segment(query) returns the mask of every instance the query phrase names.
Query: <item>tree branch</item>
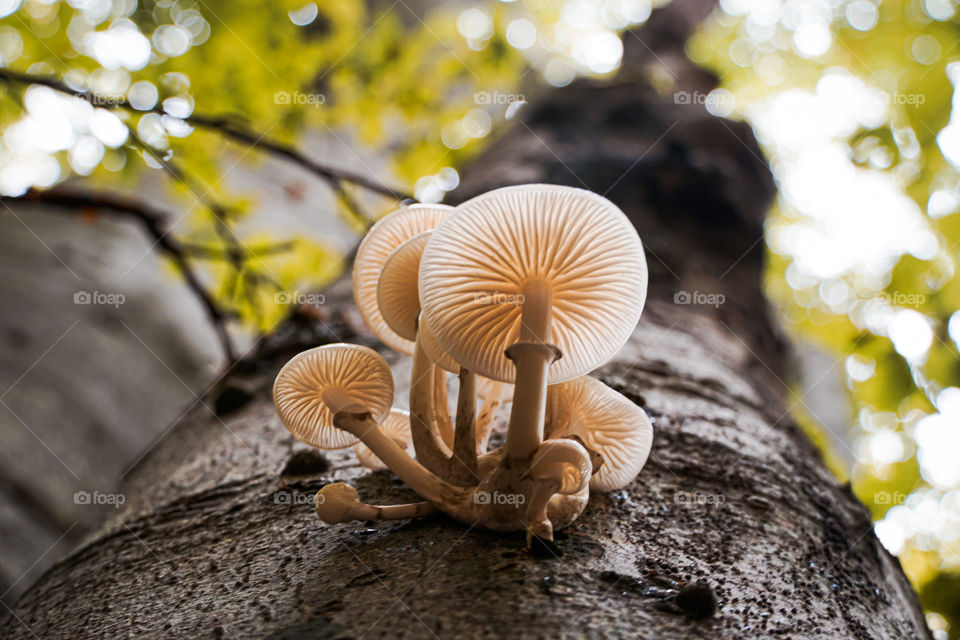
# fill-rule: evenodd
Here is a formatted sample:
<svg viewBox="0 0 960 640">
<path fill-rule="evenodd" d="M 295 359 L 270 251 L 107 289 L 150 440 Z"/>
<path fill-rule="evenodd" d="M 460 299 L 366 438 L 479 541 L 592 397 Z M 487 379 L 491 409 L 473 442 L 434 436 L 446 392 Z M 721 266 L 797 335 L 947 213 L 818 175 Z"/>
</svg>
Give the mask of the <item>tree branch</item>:
<svg viewBox="0 0 960 640">
<path fill-rule="evenodd" d="M 306 169 L 326 181 L 332 188 L 337 189 L 337 183 L 351 183 L 373 192 L 399 200 L 414 199 L 412 195 L 387 186 L 352 171 L 328 166 L 307 157 L 298 149 L 250 129 L 233 117 L 192 114 L 181 119 L 194 126 L 217 131 L 224 136 L 289 160 Z M 88 101 L 94 106 L 111 109 L 120 108 L 134 112 L 152 112 L 161 115 L 169 115 L 159 104 L 146 111 L 134 108 L 128 100 L 98 94 L 94 92 L 73 88 L 54 77 L 34 75 L 0 68 L 0 81 L 41 85 L 62 93 Z"/>
</svg>

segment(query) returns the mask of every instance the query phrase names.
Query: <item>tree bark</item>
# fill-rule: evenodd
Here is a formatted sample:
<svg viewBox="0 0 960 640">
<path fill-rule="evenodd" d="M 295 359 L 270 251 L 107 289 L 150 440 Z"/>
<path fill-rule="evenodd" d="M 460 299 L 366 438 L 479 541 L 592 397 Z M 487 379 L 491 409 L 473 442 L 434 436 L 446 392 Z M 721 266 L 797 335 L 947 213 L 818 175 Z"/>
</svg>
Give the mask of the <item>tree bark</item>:
<svg viewBox="0 0 960 640">
<path fill-rule="evenodd" d="M 625 72 L 612 84 L 580 81 L 548 95 L 466 169 L 457 201 L 501 185 L 541 181 L 585 187 L 609 197 L 629 214 L 646 246 L 651 281 L 646 311 L 628 345 L 595 375 L 643 407 L 656 426 L 652 455 L 640 477 L 624 490 L 593 495 L 584 516 L 557 536 L 556 547 L 523 551 L 523 533 L 507 535 L 467 528 L 443 516 L 371 525 L 323 525 L 313 512 L 312 493 L 333 480 L 352 482 L 368 502 L 387 504 L 417 499 L 388 472 L 370 473 L 358 466 L 350 450 L 321 453 L 293 443 L 274 412 L 269 389 L 277 370 L 292 354 L 318 344 L 343 340 L 379 347 L 361 325 L 345 280 L 329 289 L 324 307 L 300 311 L 236 370 L 207 404 L 199 404 L 158 443 L 127 480 L 125 512 L 55 566 L 21 598 L 3 629 L 10 638 L 152 637 L 394 637 L 929 638 L 919 604 L 898 563 L 875 538 L 868 512 L 826 469 L 784 405 L 783 350 L 761 293 L 762 219 L 773 192 L 772 181 L 748 126 L 711 117 L 698 105 L 679 105 L 653 91 L 638 72 L 655 57 L 677 74 L 678 87 L 709 89 L 710 78 L 684 64 L 673 38 L 656 38 L 671 29 L 685 34 L 704 3 L 676 3 L 677 9 L 657 12 L 638 37 L 649 39 L 648 53 L 629 46 Z M 401 399 L 409 378 L 410 359 L 385 353 L 394 368 Z"/>
</svg>

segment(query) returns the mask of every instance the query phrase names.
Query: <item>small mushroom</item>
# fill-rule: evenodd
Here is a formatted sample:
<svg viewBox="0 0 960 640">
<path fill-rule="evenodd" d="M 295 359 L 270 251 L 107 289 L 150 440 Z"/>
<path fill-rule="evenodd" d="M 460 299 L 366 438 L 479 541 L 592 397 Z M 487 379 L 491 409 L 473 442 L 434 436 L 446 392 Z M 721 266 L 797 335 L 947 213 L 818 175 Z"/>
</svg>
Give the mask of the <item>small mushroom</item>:
<svg viewBox="0 0 960 640">
<path fill-rule="evenodd" d="M 528 461 L 542 440 L 546 385 L 581 376 L 608 360 L 628 339 L 639 318 L 646 295 L 647 269 L 640 238 L 623 212 L 605 198 L 588 191 L 557 185 L 522 185 L 494 190 L 467 201 L 437 225 L 421 259 L 419 288 L 422 314 L 440 346 L 463 366 L 486 377 L 516 383 L 505 453 L 506 460 Z"/>
<path fill-rule="evenodd" d="M 384 433 L 405 450 L 409 452 L 412 442 L 410 431 L 409 412 L 394 407 L 380 426 Z M 354 448 L 358 461 L 366 467 L 374 471 L 384 470 L 388 467 L 362 442 L 358 442 Z"/>
<path fill-rule="evenodd" d="M 539 446 L 530 467 L 523 477 L 533 479 L 535 483 L 526 511 L 527 545 L 530 546 L 534 535 L 545 540 L 553 540 L 554 520 L 558 526 L 568 524 L 579 516 L 586 504 L 589 495 L 588 488 L 592 467 L 588 453 L 580 443 L 565 439 L 547 440 Z"/>
<path fill-rule="evenodd" d="M 376 424 L 381 423 L 390 412 L 394 391 L 392 375 L 388 365 L 376 351 L 363 346 L 347 344 L 332 344 L 318 347 L 302 352 L 290 360 L 279 372 L 273 387 L 274 404 L 283 424 L 294 437 L 307 444 L 322 449 L 344 448 L 356 444 L 358 438 L 333 426 L 335 414 L 350 406 L 363 406 L 372 416 Z"/>
<path fill-rule="evenodd" d="M 333 344 L 315 348 L 297 355 L 281 369 L 274 386 L 274 402 L 283 423 L 294 436 L 308 444 L 322 448 L 344 447 L 362 441 L 373 454 L 423 497 L 436 505 L 446 505 L 451 511 L 464 495 L 416 462 L 392 439 L 379 428 L 388 415 L 393 398 L 393 380 L 388 364 L 376 351 L 362 346 L 347 344 Z"/>
<path fill-rule="evenodd" d="M 589 450 L 599 453 L 603 463 L 590 480 L 590 488 L 600 491 L 608 491 L 624 487 L 638 475 L 649 456 L 654 430 L 644 411 L 627 398 L 595 378 L 583 376 L 566 382 L 550 386 L 548 390 L 547 423 L 550 429 L 549 438 L 579 438 Z"/>
<path fill-rule="evenodd" d="M 382 218 L 370 229 L 358 248 L 354 263 L 353 274 L 354 297 L 359 311 L 365 323 L 380 340 L 393 349 L 409 355 L 414 351 L 413 341 L 398 334 L 387 324 L 380 310 L 377 299 L 378 283 L 385 261 L 395 249 L 414 236 L 434 228 L 454 208 L 437 204 L 414 204 L 395 211 Z"/>
<path fill-rule="evenodd" d="M 322 488 L 315 496 L 315 509 L 319 517 L 329 525 L 358 520 L 392 520 L 419 517 L 436 512 L 436 508 L 429 502 L 422 502 L 400 505 L 372 505 L 363 503 L 354 487 L 345 483 L 333 483 Z"/>
</svg>

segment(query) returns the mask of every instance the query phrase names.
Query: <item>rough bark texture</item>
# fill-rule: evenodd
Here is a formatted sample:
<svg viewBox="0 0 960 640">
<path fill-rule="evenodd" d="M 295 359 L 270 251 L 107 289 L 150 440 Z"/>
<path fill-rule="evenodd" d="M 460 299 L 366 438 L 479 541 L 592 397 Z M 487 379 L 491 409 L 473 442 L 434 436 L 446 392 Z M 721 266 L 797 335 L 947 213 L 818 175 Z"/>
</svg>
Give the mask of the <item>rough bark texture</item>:
<svg viewBox="0 0 960 640">
<path fill-rule="evenodd" d="M 329 481 L 351 481 L 370 502 L 393 503 L 416 498 L 388 472 L 369 473 L 358 467 L 350 450 L 320 454 L 295 444 L 278 421 L 270 399 L 271 380 L 284 361 L 301 349 L 338 339 L 375 345 L 352 310 L 348 282 L 333 286 L 324 308 L 296 316 L 218 390 L 217 414 L 199 404 L 155 448 L 128 480 L 126 512 L 51 569 L 18 603 L 4 630 L 9 637 L 403 637 L 928 638 L 922 613 L 897 561 L 876 541 L 867 512 L 823 467 L 816 452 L 790 418 L 783 400 L 782 351 L 761 295 L 762 217 L 772 193 L 772 183 L 747 126 L 710 117 L 699 107 L 673 104 L 630 75 L 657 57 L 677 72 L 681 88 L 706 88 L 710 80 L 681 66 L 682 56 L 651 39 L 649 53 L 630 48 L 622 81 L 601 86 L 582 81 L 547 96 L 467 170 L 458 200 L 503 184 L 539 181 L 585 186 L 611 198 L 631 216 L 647 248 L 652 277 L 647 309 L 628 346 L 596 375 L 643 407 L 656 425 L 652 456 L 639 478 L 624 490 L 594 496 L 581 520 L 557 535 L 557 549 L 523 552 L 523 537 L 470 530 L 442 516 L 385 524 L 324 526 L 314 515 L 310 495 Z M 699 14 L 687 11 L 659 12 L 640 36 L 687 28 Z M 674 303 L 678 291 L 725 295 L 722 306 Z M 407 387 L 410 359 L 392 356 L 398 389 Z"/>
</svg>

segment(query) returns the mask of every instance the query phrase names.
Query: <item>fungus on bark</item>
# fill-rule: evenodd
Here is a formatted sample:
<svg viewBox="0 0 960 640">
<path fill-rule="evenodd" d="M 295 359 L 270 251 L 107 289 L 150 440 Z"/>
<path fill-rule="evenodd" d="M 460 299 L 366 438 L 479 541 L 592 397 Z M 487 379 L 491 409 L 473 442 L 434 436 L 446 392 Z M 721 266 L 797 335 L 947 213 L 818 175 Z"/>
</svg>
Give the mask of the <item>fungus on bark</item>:
<svg viewBox="0 0 960 640">
<path fill-rule="evenodd" d="M 644 411 L 624 396 L 598 380 L 587 375 L 549 387 L 548 393 L 548 423 L 551 429 L 548 438 L 578 438 L 589 449 L 599 454 L 603 461 L 590 480 L 590 487 L 595 490 L 606 491 L 622 488 L 628 484 L 638 475 L 648 458 L 652 442 L 653 428 Z"/>
<path fill-rule="evenodd" d="M 399 210 L 375 225 L 360 247 L 354 272 L 355 297 L 372 331 L 390 347 L 413 355 L 408 430 L 401 428 L 401 412 L 388 413 L 394 385 L 385 361 L 370 349 L 345 345 L 322 347 L 298 356 L 282 370 L 274 392 L 280 417 L 296 436 L 318 446 L 357 444 L 357 453 L 371 469 L 384 464 L 422 496 L 427 502 L 392 506 L 366 505 L 350 485 L 332 484 L 317 493 L 316 512 L 327 522 L 412 517 L 436 508 L 465 523 L 503 531 L 526 530 L 529 535 L 552 541 L 554 529 L 572 523 L 584 509 L 591 487 L 600 491 L 623 486 L 637 475 L 649 453 L 652 430 L 642 408 L 585 374 L 610 359 L 629 337 L 643 309 L 648 273 L 640 240 L 621 210 L 602 197 L 580 189 L 549 185 L 524 185 L 495 190 L 453 208 L 425 206 Z M 513 403 L 504 447 L 489 453 L 485 451 L 492 414 L 512 388 Z M 461 377 L 455 425 L 451 430 L 445 370 Z M 416 461 L 405 451 L 412 439 Z"/>
</svg>

